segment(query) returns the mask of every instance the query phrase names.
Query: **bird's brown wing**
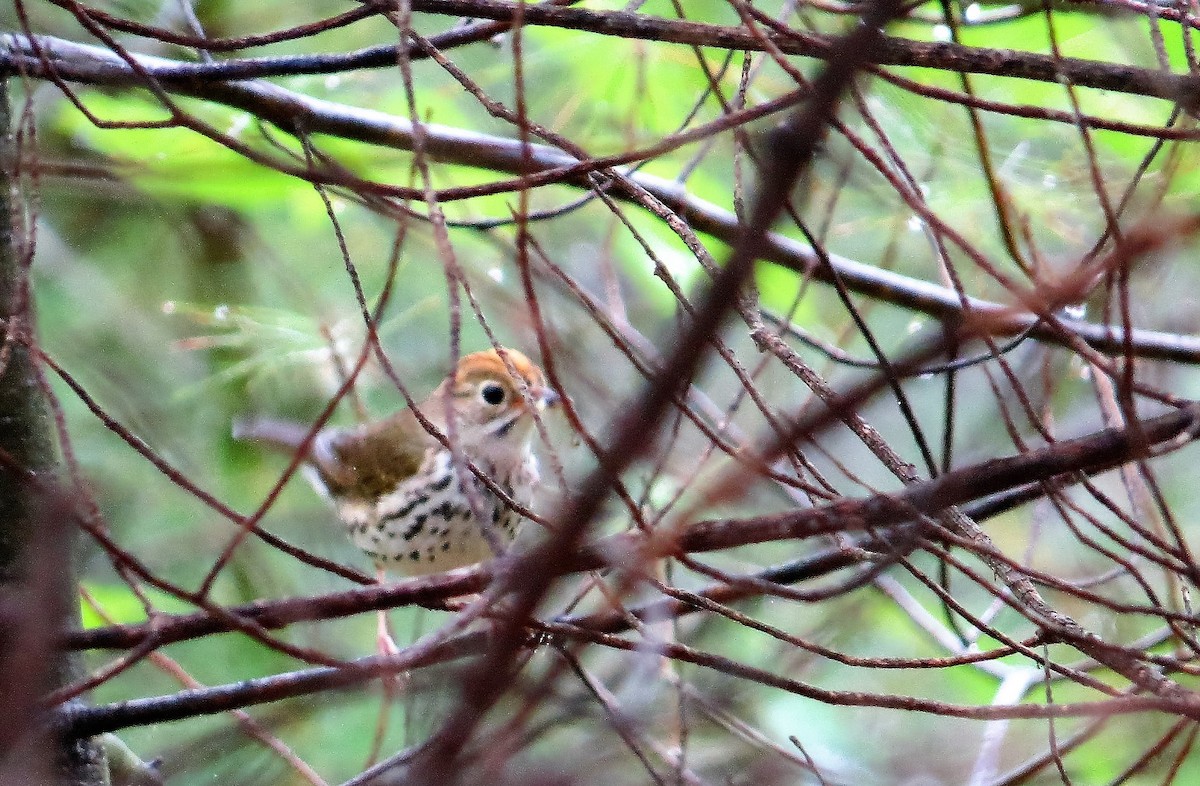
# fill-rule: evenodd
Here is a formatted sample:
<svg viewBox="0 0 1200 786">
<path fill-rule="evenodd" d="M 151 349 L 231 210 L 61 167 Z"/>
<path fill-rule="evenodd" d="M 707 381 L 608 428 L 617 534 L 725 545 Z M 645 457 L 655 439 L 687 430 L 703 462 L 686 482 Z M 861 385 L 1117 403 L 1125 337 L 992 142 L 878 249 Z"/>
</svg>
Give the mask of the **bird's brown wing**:
<svg viewBox="0 0 1200 786">
<path fill-rule="evenodd" d="M 386 419 L 354 428 L 329 432 L 328 440 L 317 440 L 311 459 L 333 492 L 364 498 L 374 498 L 393 489 L 399 483 L 415 475 L 425 460 L 428 450 L 437 443 L 422 427 L 410 410 L 404 410 Z"/>
<path fill-rule="evenodd" d="M 305 458 L 317 471 L 321 481 L 330 493 L 370 499 L 391 490 L 398 483 L 416 473 L 425 459 L 427 450 L 436 443 L 420 425 L 410 410 L 404 410 L 386 419 L 354 428 L 325 428 L 309 444 Z M 234 439 L 259 442 L 286 453 L 296 453 L 311 430 L 311 425 L 264 418 L 237 420 L 233 430 Z"/>
</svg>

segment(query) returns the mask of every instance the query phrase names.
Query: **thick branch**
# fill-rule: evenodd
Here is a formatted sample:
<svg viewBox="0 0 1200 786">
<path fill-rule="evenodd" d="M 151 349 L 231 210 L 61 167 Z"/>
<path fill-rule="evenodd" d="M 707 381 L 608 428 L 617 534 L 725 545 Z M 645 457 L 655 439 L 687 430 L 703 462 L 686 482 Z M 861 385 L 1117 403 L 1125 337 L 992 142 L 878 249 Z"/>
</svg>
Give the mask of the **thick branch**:
<svg viewBox="0 0 1200 786">
<path fill-rule="evenodd" d="M 1173 446 L 1191 438 L 1197 425 L 1195 412 L 1178 411 L 1134 424 L 1133 428 L 1107 429 L 1030 452 L 961 468 L 933 480 L 912 484 L 899 493 L 838 501 L 822 507 L 741 519 L 699 521 L 679 534 L 670 550 L 680 554 L 692 554 L 784 539 L 804 539 L 824 534 L 870 529 L 884 535 L 885 528 L 910 524 L 917 515 L 933 515 L 946 508 L 986 498 L 997 492 L 1024 489 L 1033 483 L 1062 477 L 1069 481 L 1075 473 L 1092 473 L 1124 464 L 1148 450 Z M 231 615 L 252 620 L 264 629 L 277 629 L 296 622 L 328 619 L 382 609 L 430 603 L 481 591 L 494 578 L 494 565 L 486 564 L 471 569 L 319 596 L 256 602 L 228 609 Z M 114 649 L 134 647 L 152 637 L 161 645 L 235 629 L 229 620 L 202 613 L 159 617 L 152 623 L 112 626 L 64 633 L 63 646 L 72 649 Z M 640 532 L 603 538 L 584 547 L 563 565 L 561 575 L 624 563 L 663 545 L 650 546 Z M 834 559 L 828 569 L 844 567 L 849 563 Z M 810 576 L 811 572 L 789 577 L 792 582 Z"/>
<path fill-rule="evenodd" d="M 319 133 L 402 150 L 412 150 L 413 128 L 407 120 L 373 110 L 356 108 L 316 99 L 262 81 L 173 87 L 180 92 L 238 108 L 291 132 Z M 588 169 L 566 153 L 544 145 L 522 146 L 520 141 L 431 124 L 423 125 L 425 154 L 440 161 L 516 174 L 570 168 L 572 173 L 561 181 L 589 189 L 595 186 Z M 827 259 L 850 290 L 943 320 L 959 321 L 965 314 L 958 295 L 952 290 L 829 253 Z M 1123 328 L 1063 318 L 1060 322 L 1097 350 L 1110 354 L 1130 352 L 1139 357 L 1190 363 L 1200 362 L 1200 337 L 1134 329 L 1126 346 Z M 109 50 L 39 36 L 38 44 L 54 62 L 54 73 L 63 78 L 98 84 L 136 85 L 141 78 Z M 637 185 L 685 217 L 694 228 L 732 246 L 742 228 L 734 214 L 691 195 L 677 183 L 642 173 L 627 175 Z M 828 283 L 833 275 L 808 245 L 772 232 L 761 246 L 761 258 Z M 1032 338 L 1062 346 L 1067 339 L 1029 314 L 1015 314 L 1001 304 L 969 297 L 968 311 L 988 318 L 996 331 L 1014 335 L 1028 330 Z M 45 78 L 49 73 L 41 62 L 32 56 L 28 38 L 9 35 L 0 39 L 27 58 L 21 65 L 32 75 Z M 180 63 L 161 58 L 137 56 L 137 61 L 152 75 L 168 73 Z M 618 191 L 617 197 L 628 199 L 629 195 Z"/>
<path fill-rule="evenodd" d="M 763 28 L 753 31 L 744 26 L 725 26 L 626 12 L 484 0 L 413 0 L 410 5 L 414 12 L 512 23 L 518 16 L 526 27 L 546 26 L 620 38 L 742 51 L 766 51 L 769 47 L 787 54 L 827 60 L 838 37 L 793 30 L 786 32 Z M 926 42 L 886 36 L 872 58 L 875 65 L 917 67 L 1056 83 L 1065 82 L 1076 86 L 1160 98 L 1190 106 L 1197 100 L 1198 82 L 1194 76 L 1119 64 L 1012 50 L 970 47 L 948 42 Z M 154 75 L 165 82 L 200 84 L 207 82 L 294 75 L 339 73 L 362 69 L 395 67 L 398 47 L 389 44 L 349 53 L 247 58 L 208 63 L 175 63 Z M 373 2 L 384 11 L 395 11 L 393 2 Z"/>
</svg>

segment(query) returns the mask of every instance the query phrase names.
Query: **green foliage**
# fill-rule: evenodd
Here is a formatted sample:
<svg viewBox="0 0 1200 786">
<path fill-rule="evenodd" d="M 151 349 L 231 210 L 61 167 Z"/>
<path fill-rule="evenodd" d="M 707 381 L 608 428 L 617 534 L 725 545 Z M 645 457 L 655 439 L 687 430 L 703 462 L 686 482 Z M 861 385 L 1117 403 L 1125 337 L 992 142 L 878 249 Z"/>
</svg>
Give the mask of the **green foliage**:
<svg viewBox="0 0 1200 786">
<path fill-rule="evenodd" d="M 91 600 L 81 604 L 82 622 L 85 629 L 114 624 L 135 624 L 147 621 L 144 602 L 126 585 L 113 583 L 101 584 L 84 581 L 82 587 Z M 190 605 L 170 594 L 154 588 L 146 588 L 144 593 L 155 609 L 167 613 L 184 613 L 190 610 Z"/>
</svg>

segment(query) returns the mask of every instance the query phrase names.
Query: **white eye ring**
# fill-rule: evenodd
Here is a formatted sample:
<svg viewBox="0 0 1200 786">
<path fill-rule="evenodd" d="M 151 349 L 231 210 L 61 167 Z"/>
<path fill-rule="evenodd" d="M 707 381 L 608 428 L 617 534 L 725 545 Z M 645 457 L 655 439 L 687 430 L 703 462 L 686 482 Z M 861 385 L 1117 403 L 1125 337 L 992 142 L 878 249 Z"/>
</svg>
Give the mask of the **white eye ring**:
<svg viewBox="0 0 1200 786">
<path fill-rule="evenodd" d="M 492 406 L 497 406 L 503 403 L 505 399 L 505 390 L 498 384 L 489 382 L 481 386 L 480 391 L 480 395 L 484 402 Z"/>
</svg>

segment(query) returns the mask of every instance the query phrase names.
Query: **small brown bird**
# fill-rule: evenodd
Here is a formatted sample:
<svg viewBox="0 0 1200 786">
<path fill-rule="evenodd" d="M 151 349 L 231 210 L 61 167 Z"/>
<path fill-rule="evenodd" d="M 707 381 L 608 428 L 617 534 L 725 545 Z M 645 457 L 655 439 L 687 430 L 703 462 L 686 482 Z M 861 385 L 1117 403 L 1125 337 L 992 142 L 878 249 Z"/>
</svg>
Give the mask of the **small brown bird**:
<svg viewBox="0 0 1200 786">
<path fill-rule="evenodd" d="M 521 517 L 468 470 L 465 475 L 473 484 L 473 494 L 484 521 L 477 520 L 461 473 L 455 471 L 450 450 L 426 430 L 409 408 L 382 420 L 350 428 L 327 427 L 316 434 L 306 459 L 309 476 L 320 493 L 330 499 L 352 540 L 374 560 L 378 568 L 416 576 L 474 564 L 494 556 L 490 542 L 507 546 L 515 536 Z M 450 433 L 447 415 L 453 415 L 458 451 L 517 503 L 527 507 L 538 479 L 537 462 L 530 445 L 535 423 L 532 414 L 560 401 L 557 393 L 547 387 L 541 370 L 519 351 L 506 349 L 478 352 L 462 357 L 453 372 L 418 409 L 444 436 Z M 309 429 L 303 425 L 269 420 L 256 420 L 235 424 L 234 437 L 258 441 L 292 452 L 298 450 Z M 489 527 L 495 536 L 486 535 L 482 528 Z M 517 375 L 510 375 L 505 359 Z"/>
</svg>

